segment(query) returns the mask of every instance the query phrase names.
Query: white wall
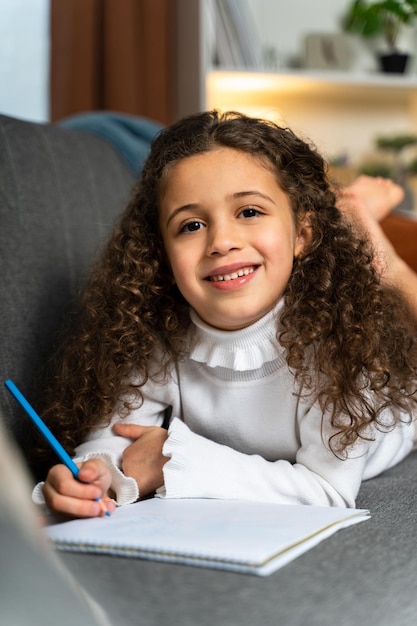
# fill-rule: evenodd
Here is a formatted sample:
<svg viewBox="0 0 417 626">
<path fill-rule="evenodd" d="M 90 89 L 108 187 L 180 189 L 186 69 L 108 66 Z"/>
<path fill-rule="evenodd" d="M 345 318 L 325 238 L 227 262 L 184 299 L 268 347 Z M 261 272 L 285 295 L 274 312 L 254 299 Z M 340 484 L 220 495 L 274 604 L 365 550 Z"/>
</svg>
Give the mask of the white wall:
<svg viewBox="0 0 417 626">
<path fill-rule="evenodd" d="M 275 48 L 281 67 L 288 66 L 294 58 L 298 58 L 302 55 L 304 47 L 304 38 L 307 33 L 341 33 L 341 20 L 352 0 L 247 0 L 263 46 Z M 368 70 L 373 71 L 377 70 L 373 50 L 385 45 L 382 40 L 369 40 L 365 42 L 358 37 L 353 36 L 352 55 L 352 70 Z M 417 45 L 415 31 L 406 28 L 399 40 L 410 53 L 417 54 Z"/>
<path fill-rule="evenodd" d="M 335 32 L 338 28 L 338 20 L 350 0 L 247 0 L 260 35 L 263 46 L 274 47 L 277 51 L 281 64 L 286 66 L 291 59 L 300 55 L 303 47 L 303 39 L 306 32 Z"/>
<path fill-rule="evenodd" d="M 47 121 L 49 114 L 48 108 L 49 38 L 49 0 L 0 0 L 0 113 L 35 121 Z"/>
</svg>

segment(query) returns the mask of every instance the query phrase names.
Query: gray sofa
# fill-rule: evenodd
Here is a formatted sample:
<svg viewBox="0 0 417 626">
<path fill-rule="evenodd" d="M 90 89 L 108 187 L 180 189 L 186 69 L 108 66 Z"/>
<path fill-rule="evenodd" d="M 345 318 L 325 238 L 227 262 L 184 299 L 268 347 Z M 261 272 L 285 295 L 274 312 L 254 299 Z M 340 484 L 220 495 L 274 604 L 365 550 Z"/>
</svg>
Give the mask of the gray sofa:
<svg viewBox="0 0 417 626">
<path fill-rule="evenodd" d="M 61 553 L 61 559 L 78 580 L 105 608 L 112 622 L 118 626 L 178 624 L 184 626 L 211 626 L 215 624 L 231 626 L 352 626 L 362 622 L 368 626 L 414 626 L 417 620 L 417 454 L 413 455 L 385 474 L 362 485 L 357 505 L 371 510 L 371 520 L 339 532 L 270 577 L 265 578 L 135 559 L 70 553 Z M 2 381 L 11 377 L 32 400 L 36 395 L 37 377 L 75 291 L 80 284 L 97 248 L 117 214 L 126 203 L 134 177 L 114 147 L 96 135 L 57 126 L 31 123 L 0 116 L 0 276 L 1 294 L 0 317 L 0 408 L 7 426 L 29 459 L 31 438 L 28 424 L 4 389 Z M 40 469 L 32 466 L 35 476 Z"/>
</svg>

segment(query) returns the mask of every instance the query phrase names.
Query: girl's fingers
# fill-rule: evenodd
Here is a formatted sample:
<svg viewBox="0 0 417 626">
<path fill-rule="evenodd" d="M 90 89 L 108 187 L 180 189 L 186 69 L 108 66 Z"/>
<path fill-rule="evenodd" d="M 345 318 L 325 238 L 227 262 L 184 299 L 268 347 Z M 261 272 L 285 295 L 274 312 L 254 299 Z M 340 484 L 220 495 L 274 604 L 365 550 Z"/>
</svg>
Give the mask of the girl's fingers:
<svg viewBox="0 0 417 626">
<path fill-rule="evenodd" d="M 91 485 L 83 485 L 72 478 L 74 485 L 68 484 L 69 488 L 64 487 L 63 492 L 56 489 L 52 483 L 47 481 L 42 488 L 46 503 L 50 509 L 60 513 L 75 517 L 97 517 L 105 515 L 106 511 L 110 514 L 114 512 L 116 505 L 109 497 L 103 497 L 100 502 L 100 496 L 95 496 L 98 488 L 93 486 L 96 492 L 89 498 Z"/>
<path fill-rule="evenodd" d="M 43 489 L 45 500 L 49 507 L 56 511 L 76 516 L 85 517 L 99 516 L 115 511 L 115 503 L 106 496 L 111 482 L 110 471 L 100 459 L 93 459 L 84 463 L 80 468 L 78 479 L 75 479 L 67 467 L 61 464 L 54 466 L 49 472 Z"/>
<path fill-rule="evenodd" d="M 45 500 L 49 508 L 57 512 L 65 514 L 74 517 L 98 517 L 104 514 L 99 502 L 94 499 L 79 498 L 61 494 L 55 490 L 51 484 L 45 483 L 43 490 Z"/>
<path fill-rule="evenodd" d="M 57 465 L 50 470 L 45 484 L 50 486 L 52 490 L 64 496 L 68 496 L 74 498 L 93 500 L 102 497 L 102 490 L 98 485 L 76 480 L 72 474 L 65 466 Z"/>
<path fill-rule="evenodd" d="M 47 506 L 57 512 L 76 517 L 96 517 L 111 513 L 115 510 L 115 504 L 106 495 L 111 482 L 110 472 L 104 463 L 98 459 L 92 459 L 81 465 L 77 480 L 65 465 L 59 464 L 52 467 L 48 474 L 46 481 L 43 487 L 43 492 Z"/>
<path fill-rule="evenodd" d="M 113 429 L 115 434 L 131 439 L 135 440 L 141 437 L 146 431 L 154 427 L 140 425 L 123 423 L 118 422 L 114 424 Z"/>
<path fill-rule="evenodd" d="M 79 479 L 86 483 L 93 483 L 96 485 L 102 485 L 102 483 L 108 483 L 110 480 L 108 468 L 106 466 L 101 460 L 97 459 L 92 459 L 83 463 L 79 470 Z M 106 491 L 109 485 L 105 485 L 104 491 Z"/>
</svg>

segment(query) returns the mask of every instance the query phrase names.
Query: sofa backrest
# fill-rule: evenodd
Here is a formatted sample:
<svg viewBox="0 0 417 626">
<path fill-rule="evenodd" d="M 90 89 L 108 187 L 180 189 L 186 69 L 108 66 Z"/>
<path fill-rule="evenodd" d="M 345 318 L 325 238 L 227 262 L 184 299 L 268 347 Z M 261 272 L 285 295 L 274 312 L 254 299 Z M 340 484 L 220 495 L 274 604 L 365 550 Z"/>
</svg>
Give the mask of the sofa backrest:
<svg viewBox="0 0 417 626">
<path fill-rule="evenodd" d="M 109 231 L 116 217 L 127 203 L 134 180 L 133 174 L 111 145 L 102 139 L 89 133 L 71 130 L 50 124 L 41 124 L 0 116 L 0 387 L 0 412 L 23 450 L 31 444 L 28 435 L 30 427 L 4 386 L 3 381 L 11 377 L 29 400 L 33 399 L 35 380 L 51 349 L 66 312 L 87 271 L 100 244 Z"/>
</svg>

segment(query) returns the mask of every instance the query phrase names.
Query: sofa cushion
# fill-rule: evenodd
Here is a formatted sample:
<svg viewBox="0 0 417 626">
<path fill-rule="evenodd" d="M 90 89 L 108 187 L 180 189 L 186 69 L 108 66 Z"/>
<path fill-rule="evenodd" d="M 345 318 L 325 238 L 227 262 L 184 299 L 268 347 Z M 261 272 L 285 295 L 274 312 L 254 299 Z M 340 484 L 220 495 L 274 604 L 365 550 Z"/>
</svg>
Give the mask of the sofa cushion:
<svg viewBox="0 0 417 626">
<path fill-rule="evenodd" d="M 117 216 L 128 200 L 134 177 L 125 163 L 111 145 L 96 135 L 67 129 L 56 125 L 33 123 L 0 115 L 0 347 L 0 409 L 20 445 L 24 448 L 30 446 L 29 427 L 3 385 L 4 379 L 11 378 L 29 398 L 33 398 L 38 374 L 52 348 L 53 342 L 74 294 L 78 290 L 97 249 Z"/>
</svg>

